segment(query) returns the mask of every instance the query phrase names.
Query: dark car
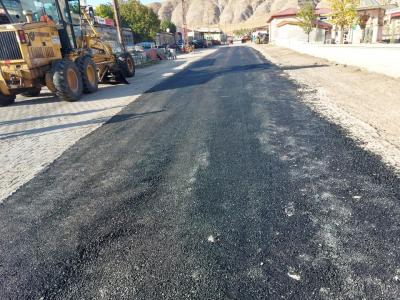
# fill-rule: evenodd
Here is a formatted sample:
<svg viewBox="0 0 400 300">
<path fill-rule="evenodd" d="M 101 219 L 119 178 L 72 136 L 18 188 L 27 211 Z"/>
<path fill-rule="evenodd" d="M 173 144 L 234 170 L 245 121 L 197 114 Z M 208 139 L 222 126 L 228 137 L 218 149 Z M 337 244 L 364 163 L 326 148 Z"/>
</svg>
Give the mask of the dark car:
<svg viewBox="0 0 400 300">
<path fill-rule="evenodd" d="M 241 40 L 242 43 L 246 43 L 251 40 L 250 36 L 246 35 L 247 36 L 243 36 Z"/>
<path fill-rule="evenodd" d="M 190 45 L 195 47 L 197 49 L 201 48 L 205 48 L 205 46 L 203 42 L 199 40 L 194 40 L 190 42 Z"/>
</svg>

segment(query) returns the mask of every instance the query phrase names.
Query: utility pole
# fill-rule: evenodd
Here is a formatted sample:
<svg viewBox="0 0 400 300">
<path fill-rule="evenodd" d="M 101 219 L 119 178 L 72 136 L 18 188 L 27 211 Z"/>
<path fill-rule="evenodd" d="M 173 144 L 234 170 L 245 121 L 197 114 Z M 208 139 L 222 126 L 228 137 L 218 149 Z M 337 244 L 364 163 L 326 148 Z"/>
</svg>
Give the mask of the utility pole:
<svg viewBox="0 0 400 300">
<path fill-rule="evenodd" d="M 114 19 L 115 19 L 118 36 L 119 41 L 122 47 L 123 52 L 126 52 L 125 42 L 123 37 L 121 23 L 120 12 L 119 8 L 119 4 L 118 0 L 113 0 L 114 15 Z"/>
<path fill-rule="evenodd" d="M 184 39 L 185 49 L 188 44 L 188 34 L 186 18 L 186 0 L 181 0 L 182 6 L 182 22 Z"/>
</svg>

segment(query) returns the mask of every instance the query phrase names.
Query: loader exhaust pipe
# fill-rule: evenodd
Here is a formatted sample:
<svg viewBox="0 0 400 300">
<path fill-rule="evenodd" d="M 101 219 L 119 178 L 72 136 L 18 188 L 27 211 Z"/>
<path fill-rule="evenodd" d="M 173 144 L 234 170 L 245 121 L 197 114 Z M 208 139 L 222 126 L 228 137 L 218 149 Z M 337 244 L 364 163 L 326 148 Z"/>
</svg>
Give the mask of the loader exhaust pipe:
<svg viewBox="0 0 400 300">
<path fill-rule="evenodd" d="M 23 10 L 23 14 L 26 18 L 27 23 L 32 23 L 33 21 L 33 12 L 30 10 Z"/>
</svg>

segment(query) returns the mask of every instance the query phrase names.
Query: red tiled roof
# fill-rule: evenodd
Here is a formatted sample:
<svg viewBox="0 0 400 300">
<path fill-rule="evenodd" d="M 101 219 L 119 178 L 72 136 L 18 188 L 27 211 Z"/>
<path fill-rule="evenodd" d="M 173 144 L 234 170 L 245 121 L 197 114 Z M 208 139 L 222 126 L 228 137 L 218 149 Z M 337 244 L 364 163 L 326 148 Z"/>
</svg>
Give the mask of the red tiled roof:
<svg viewBox="0 0 400 300">
<path fill-rule="evenodd" d="M 286 25 L 294 25 L 296 26 L 300 24 L 300 22 L 298 21 L 294 21 L 284 20 L 277 24 L 277 27 L 282 27 Z"/>
<path fill-rule="evenodd" d="M 394 12 L 396 13 L 392 13 L 391 16 L 392 17 L 400 17 L 400 12 Z"/>
<path fill-rule="evenodd" d="M 290 8 L 283 10 L 273 15 L 273 17 L 279 17 L 286 16 L 297 15 L 298 11 L 298 9 L 296 8 Z"/>
<path fill-rule="evenodd" d="M 326 22 L 320 21 L 318 20 L 315 24 L 318 28 L 327 29 L 331 29 L 332 27 L 332 25 Z"/>
<path fill-rule="evenodd" d="M 298 11 L 298 9 L 296 8 L 288 8 L 270 16 L 267 22 L 270 22 L 272 19 L 280 17 L 294 16 L 297 15 Z"/>
<path fill-rule="evenodd" d="M 299 10 L 296 8 L 289 8 L 284 10 L 283 10 L 272 15 L 268 18 L 267 22 L 269 23 L 272 19 L 277 18 L 286 17 L 295 16 L 298 14 Z M 319 8 L 321 9 L 316 9 L 315 12 L 316 15 L 323 15 L 331 13 L 331 10 L 328 8 Z"/>
</svg>

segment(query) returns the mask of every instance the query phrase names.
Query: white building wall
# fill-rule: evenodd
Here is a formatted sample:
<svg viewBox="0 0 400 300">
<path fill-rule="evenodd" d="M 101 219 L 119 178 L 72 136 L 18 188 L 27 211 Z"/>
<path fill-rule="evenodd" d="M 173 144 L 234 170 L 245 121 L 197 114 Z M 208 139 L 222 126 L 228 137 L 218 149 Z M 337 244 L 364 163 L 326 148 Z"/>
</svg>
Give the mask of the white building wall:
<svg viewBox="0 0 400 300">
<path fill-rule="evenodd" d="M 284 26 L 277 28 L 275 42 L 277 43 L 291 41 L 302 41 L 307 42 L 307 34 L 303 31 L 301 27 L 293 25 L 284 25 Z"/>
<path fill-rule="evenodd" d="M 285 45 L 291 42 L 307 42 L 308 38 L 306 33 L 304 31 L 300 26 L 292 25 L 288 24 L 278 27 L 278 24 L 282 22 L 287 21 L 293 22 L 298 21 L 295 17 L 291 18 L 284 17 L 286 18 L 277 18 L 272 20 L 270 24 L 270 43 L 280 45 Z M 318 28 L 313 30 L 310 34 L 310 42 L 317 42 L 324 43 L 325 39 L 325 30 Z"/>
<path fill-rule="evenodd" d="M 277 34 L 280 28 L 282 28 L 283 27 L 278 27 L 278 24 L 284 21 L 293 21 L 293 22 L 297 21 L 296 17 L 282 17 L 280 18 L 274 18 L 270 23 L 270 43 L 274 43 L 276 39 Z"/>
<path fill-rule="evenodd" d="M 286 25 L 277 29 L 276 34 L 276 38 L 273 44 L 284 46 L 293 42 L 308 42 L 308 36 L 301 27 L 294 25 Z M 320 28 L 316 29 L 313 29 L 310 35 L 310 43 L 324 43 L 325 39 L 325 30 Z"/>
</svg>

